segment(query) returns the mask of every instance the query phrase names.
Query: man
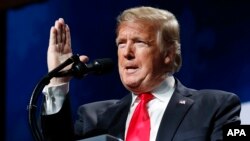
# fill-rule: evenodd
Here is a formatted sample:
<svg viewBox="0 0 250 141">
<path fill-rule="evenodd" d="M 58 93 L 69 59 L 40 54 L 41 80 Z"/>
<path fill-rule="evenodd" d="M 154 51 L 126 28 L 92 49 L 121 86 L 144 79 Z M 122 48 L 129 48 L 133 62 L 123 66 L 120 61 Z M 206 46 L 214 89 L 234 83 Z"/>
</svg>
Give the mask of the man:
<svg viewBox="0 0 250 141">
<path fill-rule="evenodd" d="M 122 83 L 131 93 L 120 100 L 114 101 L 104 101 L 87 104 L 80 107 L 78 112 L 79 118 L 75 123 L 74 130 L 70 119 L 69 90 L 68 86 L 71 77 L 57 78 L 53 78 L 50 83 L 43 91 L 46 98 L 44 104 L 44 112 L 42 118 L 42 123 L 43 133 L 46 140 L 73 140 L 79 138 L 84 138 L 104 134 L 109 134 L 127 141 L 169 141 L 173 140 L 178 141 L 186 140 L 199 141 L 212 140 L 210 141 L 222 140 L 222 129 L 224 125 L 240 125 L 240 101 L 236 95 L 228 92 L 217 90 L 197 90 L 186 88 L 173 74 L 180 69 L 182 61 L 180 47 L 179 26 L 178 22 L 173 14 L 166 10 L 150 7 L 135 7 L 124 11 L 118 16 L 117 35 L 116 42 L 118 49 L 118 60 L 119 72 Z M 48 67 L 49 71 L 53 69 L 72 55 L 69 27 L 65 23 L 61 17 L 50 30 L 50 39 L 48 51 Z M 138 111 L 137 108 L 143 100 L 142 95 L 151 97 L 149 102 L 144 102 L 146 106 L 144 109 L 145 114 L 142 122 L 139 127 L 139 119 L 133 120 L 141 115 L 133 116 Z M 88 56 L 80 56 L 81 62 L 88 62 Z M 138 127 L 139 129 L 133 133 Z"/>
</svg>

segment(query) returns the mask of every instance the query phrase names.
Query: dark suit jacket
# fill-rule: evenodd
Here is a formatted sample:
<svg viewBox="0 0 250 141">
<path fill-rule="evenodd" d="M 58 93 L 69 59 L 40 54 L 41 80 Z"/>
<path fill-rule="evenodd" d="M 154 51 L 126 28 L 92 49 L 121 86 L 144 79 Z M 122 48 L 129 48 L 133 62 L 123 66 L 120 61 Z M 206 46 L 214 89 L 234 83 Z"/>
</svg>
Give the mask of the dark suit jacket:
<svg viewBox="0 0 250 141">
<path fill-rule="evenodd" d="M 166 109 L 161 122 L 157 136 L 156 141 L 213 141 L 222 140 L 222 129 L 224 125 L 240 125 L 240 120 L 239 116 L 240 112 L 240 100 L 235 94 L 218 90 L 195 90 L 184 87 L 177 79 L 176 84 L 176 89 Z M 48 116 L 42 116 L 42 127 L 45 138 L 52 141 L 67 140 L 74 140 L 77 138 L 84 138 L 104 134 L 109 134 L 122 139 L 124 138 L 126 120 L 132 98 L 130 94 L 119 100 L 112 100 L 102 101 L 86 104 L 80 107 L 78 111 L 79 118 L 75 123 L 75 127 L 71 126 L 70 119 L 69 100 L 65 101 L 63 107 L 59 113 Z"/>
</svg>

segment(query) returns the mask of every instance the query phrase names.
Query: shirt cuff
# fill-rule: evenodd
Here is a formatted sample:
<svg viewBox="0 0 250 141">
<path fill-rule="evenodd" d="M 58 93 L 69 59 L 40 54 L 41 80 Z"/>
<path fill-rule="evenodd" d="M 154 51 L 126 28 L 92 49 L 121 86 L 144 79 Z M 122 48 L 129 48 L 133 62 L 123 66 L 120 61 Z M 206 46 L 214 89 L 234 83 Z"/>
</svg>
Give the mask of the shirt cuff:
<svg viewBox="0 0 250 141">
<path fill-rule="evenodd" d="M 60 109 L 61 109 L 66 96 L 69 90 L 69 83 L 64 83 L 62 84 L 50 86 L 45 86 L 42 92 L 45 96 L 45 100 L 43 106 L 44 104 L 44 111 L 41 113 L 44 115 L 49 115 L 54 114 L 60 111 Z"/>
</svg>

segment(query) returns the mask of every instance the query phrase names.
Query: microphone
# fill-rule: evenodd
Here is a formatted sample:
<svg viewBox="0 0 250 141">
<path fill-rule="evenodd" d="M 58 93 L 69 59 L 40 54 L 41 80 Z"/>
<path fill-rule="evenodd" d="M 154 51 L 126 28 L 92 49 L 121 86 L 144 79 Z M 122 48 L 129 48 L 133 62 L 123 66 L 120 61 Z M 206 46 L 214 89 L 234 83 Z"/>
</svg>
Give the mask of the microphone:
<svg viewBox="0 0 250 141">
<path fill-rule="evenodd" d="M 55 73 L 55 77 L 73 76 L 77 78 L 82 78 L 87 75 L 90 74 L 100 75 L 111 72 L 112 71 L 114 67 L 114 63 L 113 63 L 112 59 L 108 58 L 97 59 L 92 62 L 88 64 L 82 63 L 79 59 L 75 60 L 73 64 L 71 69 L 65 71 L 61 71 L 56 74 Z"/>
</svg>

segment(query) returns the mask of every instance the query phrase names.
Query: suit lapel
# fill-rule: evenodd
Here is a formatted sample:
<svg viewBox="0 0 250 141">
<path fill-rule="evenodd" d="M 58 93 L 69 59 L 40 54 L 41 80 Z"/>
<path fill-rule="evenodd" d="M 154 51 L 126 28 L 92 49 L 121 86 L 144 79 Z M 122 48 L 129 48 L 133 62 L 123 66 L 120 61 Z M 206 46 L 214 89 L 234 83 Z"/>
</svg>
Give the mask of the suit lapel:
<svg viewBox="0 0 250 141">
<path fill-rule="evenodd" d="M 183 96 L 183 92 L 185 95 L 185 87 L 183 87 L 178 81 L 178 84 L 174 93 L 165 111 L 159 128 L 156 140 L 159 141 L 171 141 L 173 138 L 178 128 L 186 114 L 189 109 L 193 103 L 193 100 L 185 96 Z"/>
<path fill-rule="evenodd" d="M 111 107 L 110 108 L 105 114 L 107 116 L 104 116 L 110 119 L 106 120 L 108 119 L 104 119 L 104 121 L 110 121 L 110 123 L 108 123 L 106 122 L 108 128 L 108 134 L 109 134 L 121 139 L 124 139 L 125 128 L 127 116 L 129 111 L 131 100 L 132 99 L 131 95 L 129 95 L 120 100 L 119 103 L 118 103 Z"/>
</svg>

